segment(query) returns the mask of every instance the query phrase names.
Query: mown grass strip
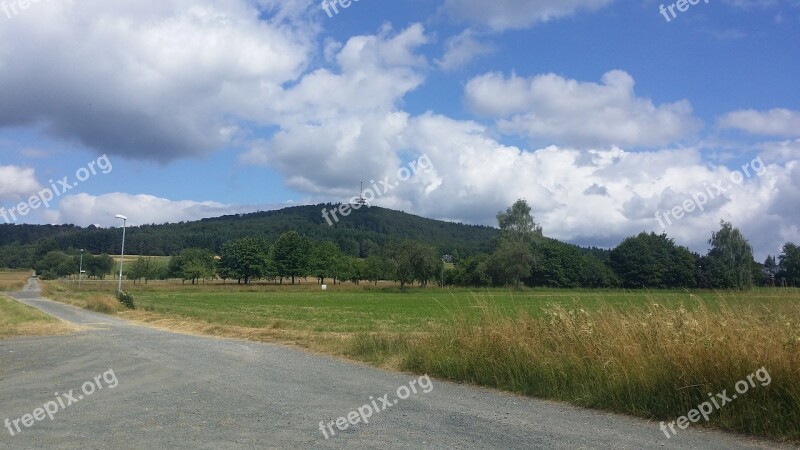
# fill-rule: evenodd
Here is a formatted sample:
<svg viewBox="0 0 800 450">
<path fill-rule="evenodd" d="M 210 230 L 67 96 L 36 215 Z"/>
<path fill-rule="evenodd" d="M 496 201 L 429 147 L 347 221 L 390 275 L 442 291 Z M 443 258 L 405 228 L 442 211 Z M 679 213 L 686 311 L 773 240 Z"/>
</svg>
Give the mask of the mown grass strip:
<svg viewBox="0 0 800 450">
<path fill-rule="evenodd" d="M 55 318 L 45 314 L 35 309 L 4 296 L 0 296 L 0 339 L 21 336 L 55 335 L 68 333 L 74 330 L 73 327 Z"/>
</svg>

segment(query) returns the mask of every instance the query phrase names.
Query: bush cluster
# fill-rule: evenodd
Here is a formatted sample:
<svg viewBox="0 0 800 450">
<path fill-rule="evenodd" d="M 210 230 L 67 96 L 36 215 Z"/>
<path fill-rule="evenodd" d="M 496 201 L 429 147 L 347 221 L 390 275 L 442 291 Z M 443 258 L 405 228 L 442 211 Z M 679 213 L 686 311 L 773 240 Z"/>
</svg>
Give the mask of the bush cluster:
<svg viewBox="0 0 800 450">
<path fill-rule="evenodd" d="M 120 291 L 117 297 L 119 301 L 129 309 L 135 309 L 134 297 L 130 292 L 126 291 Z"/>
</svg>

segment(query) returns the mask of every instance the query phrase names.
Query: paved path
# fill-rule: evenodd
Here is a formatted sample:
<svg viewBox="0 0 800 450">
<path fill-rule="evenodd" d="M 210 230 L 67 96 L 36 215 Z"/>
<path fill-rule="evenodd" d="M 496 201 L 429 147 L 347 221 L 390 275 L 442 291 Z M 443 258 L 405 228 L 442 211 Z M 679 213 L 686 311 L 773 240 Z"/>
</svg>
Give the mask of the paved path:
<svg viewBox="0 0 800 450">
<path fill-rule="evenodd" d="M 145 327 L 41 298 L 33 280 L 14 298 L 59 318 L 90 328 L 68 336 L 0 340 L 0 422 L 10 418 L 10 428 L 0 428 L 0 449 L 157 449 L 372 448 L 702 448 L 715 449 L 775 448 L 775 445 L 717 432 L 691 428 L 667 440 L 656 423 L 434 380 L 432 386 L 412 375 L 392 373 L 277 345 L 176 334 Z M 319 421 L 329 422 L 373 401 L 381 409 L 385 393 L 391 406 L 367 419 L 369 423 L 352 425 L 326 440 L 319 428 Z M 22 420 L 16 421 L 22 433 L 17 433 L 13 422 L 47 404 L 54 414 L 25 428 Z M 394 404 L 398 389 L 413 380 L 418 393 Z"/>
</svg>

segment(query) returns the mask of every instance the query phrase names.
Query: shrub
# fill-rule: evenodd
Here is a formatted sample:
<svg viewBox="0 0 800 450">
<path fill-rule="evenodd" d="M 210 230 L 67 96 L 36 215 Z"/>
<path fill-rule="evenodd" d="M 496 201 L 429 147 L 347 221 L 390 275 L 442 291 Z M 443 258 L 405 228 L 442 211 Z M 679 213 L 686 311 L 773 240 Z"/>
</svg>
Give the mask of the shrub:
<svg viewBox="0 0 800 450">
<path fill-rule="evenodd" d="M 130 292 L 126 291 L 120 291 L 117 297 L 119 301 L 129 309 L 135 309 L 134 297 Z"/>
</svg>

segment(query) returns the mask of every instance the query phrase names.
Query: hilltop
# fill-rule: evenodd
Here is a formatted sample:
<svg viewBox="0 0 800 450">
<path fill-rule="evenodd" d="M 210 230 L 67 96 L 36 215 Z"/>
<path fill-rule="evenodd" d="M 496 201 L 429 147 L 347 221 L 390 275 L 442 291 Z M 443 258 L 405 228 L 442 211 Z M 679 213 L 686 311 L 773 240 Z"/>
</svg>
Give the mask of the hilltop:
<svg viewBox="0 0 800 450">
<path fill-rule="evenodd" d="M 126 253 L 157 256 L 167 256 L 175 254 L 186 248 L 196 247 L 218 252 L 226 241 L 259 234 L 274 242 L 283 233 L 294 230 L 315 240 L 329 240 L 337 243 L 345 253 L 355 256 L 364 256 L 379 250 L 386 243 L 395 240 L 413 239 L 435 247 L 442 254 L 448 253 L 466 256 L 482 252 L 490 252 L 493 240 L 498 232 L 497 228 L 440 221 L 379 207 L 361 208 L 331 226 L 321 215 L 322 208 L 333 209 L 335 204 L 314 205 L 290 207 L 278 210 L 204 219 L 197 221 L 129 227 L 126 234 Z M 119 254 L 120 232 L 117 228 L 80 227 L 72 225 L 6 225 L 0 225 L 0 252 L 11 250 L 7 246 L 33 246 L 45 241 L 55 240 L 58 249 L 66 250 L 82 248 L 91 253 Z"/>
</svg>

